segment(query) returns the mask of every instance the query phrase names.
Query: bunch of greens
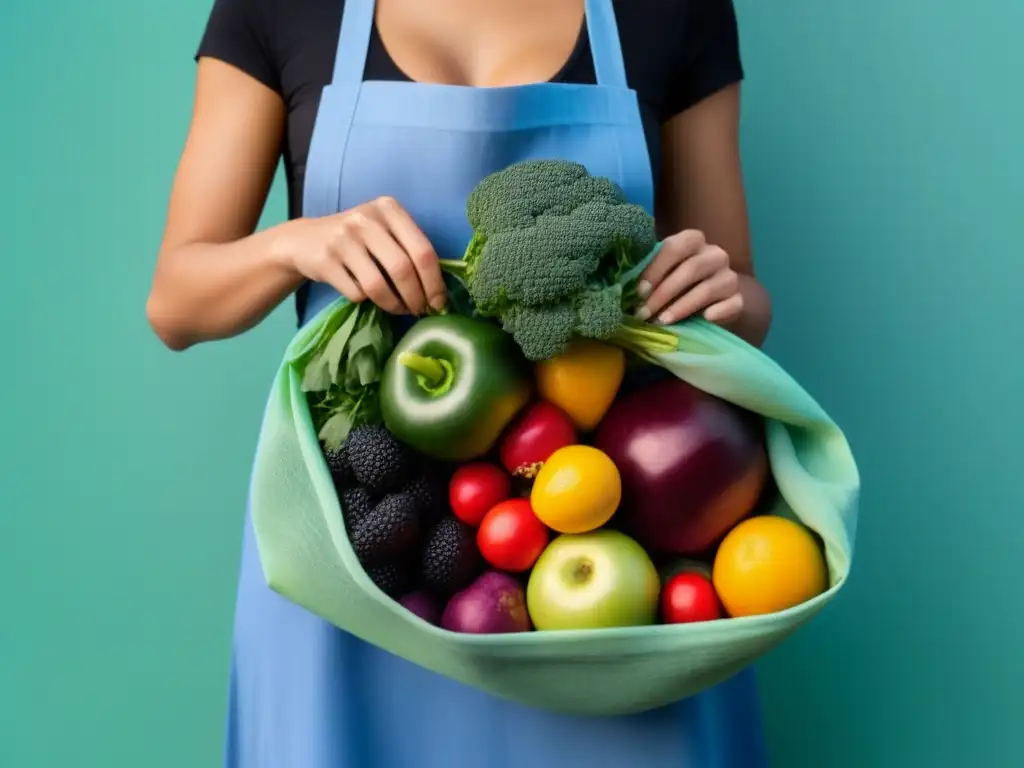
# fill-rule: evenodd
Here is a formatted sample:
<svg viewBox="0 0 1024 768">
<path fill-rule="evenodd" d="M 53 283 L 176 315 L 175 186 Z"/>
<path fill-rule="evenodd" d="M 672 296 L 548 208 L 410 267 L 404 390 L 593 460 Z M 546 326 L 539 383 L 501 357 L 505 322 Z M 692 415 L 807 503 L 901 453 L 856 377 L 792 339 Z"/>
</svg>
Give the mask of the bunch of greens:
<svg viewBox="0 0 1024 768">
<path fill-rule="evenodd" d="M 306 393 L 315 429 L 324 448 L 330 452 L 336 451 L 352 429 L 362 424 L 376 424 L 380 422 L 378 395 L 380 373 L 393 348 L 393 334 L 389 320 L 382 311 L 369 301 L 356 304 L 346 303 L 338 308 L 327 320 L 307 350 L 294 364 L 303 372 L 302 389 Z"/>
<path fill-rule="evenodd" d="M 643 208 L 628 202 L 622 190 L 607 178 L 591 175 L 583 165 L 565 160 L 532 160 L 516 163 L 483 179 L 471 193 L 467 202 L 467 216 L 474 233 L 463 259 L 442 261 L 443 270 L 463 281 L 478 315 L 498 319 L 531 361 L 547 360 L 564 352 L 574 335 L 609 341 L 638 352 L 655 353 L 675 351 L 679 342 L 676 334 L 636 319 L 633 314 L 640 301 L 635 290 L 638 268 L 657 244 L 653 217 Z"/>
</svg>

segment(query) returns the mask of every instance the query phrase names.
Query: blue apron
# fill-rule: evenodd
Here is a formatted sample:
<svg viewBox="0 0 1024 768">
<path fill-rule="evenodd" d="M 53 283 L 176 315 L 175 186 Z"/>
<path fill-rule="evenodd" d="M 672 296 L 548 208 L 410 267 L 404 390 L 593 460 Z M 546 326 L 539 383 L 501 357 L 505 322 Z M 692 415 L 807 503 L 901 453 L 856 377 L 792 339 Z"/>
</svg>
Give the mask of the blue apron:
<svg viewBox="0 0 1024 768">
<path fill-rule="evenodd" d="M 364 643 L 275 594 L 265 585 L 250 519 L 247 514 L 235 621 L 226 758 L 228 768 L 653 768 L 758 768 L 766 763 L 753 673 L 748 671 L 699 696 L 659 710 L 629 717 L 583 718 L 556 715 L 508 703 L 426 671 Z M 592 173 L 614 178 L 632 201 L 653 210 L 652 174 L 635 92 L 628 89 L 611 0 L 586 0 L 586 21 L 598 85 L 546 83 L 496 89 L 404 82 L 363 82 L 363 69 L 374 20 L 374 0 L 346 0 L 332 81 L 323 91 L 308 158 L 303 206 L 306 217 L 332 214 L 383 195 L 393 196 L 409 211 L 443 257 L 459 257 L 471 235 L 463 212 L 467 194 L 485 175 L 525 158 L 563 157 L 584 163 Z M 310 285 L 302 323 L 337 296 L 328 285 Z"/>
</svg>

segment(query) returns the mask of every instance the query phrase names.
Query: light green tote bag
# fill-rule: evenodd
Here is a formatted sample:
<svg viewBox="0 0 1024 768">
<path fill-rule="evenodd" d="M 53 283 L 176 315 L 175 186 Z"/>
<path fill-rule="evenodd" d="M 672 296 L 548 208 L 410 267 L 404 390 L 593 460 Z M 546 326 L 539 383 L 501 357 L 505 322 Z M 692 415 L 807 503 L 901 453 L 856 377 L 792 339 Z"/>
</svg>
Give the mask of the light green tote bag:
<svg viewBox="0 0 1024 768">
<path fill-rule="evenodd" d="M 452 633 L 424 622 L 378 590 L 361 569 L 347 538 L 337 495 L 314 430 L 297 362 L 332 314 L 345 305 L 340 298 L 299 331 L 287 351 L 273 385 L 260 434 L 251 491 L 251 509 L 264 576 L 273 590 L 345 631 L 413 663 L 489 693 L 533 707 L 580 715 L 609 715 L 633 713 L 669 704 L 722 682 L 763 655 L 817 614 L 840 590 L 848 577 L 856 528 L 860 476 L 844 434 L 809 394 L 764 353 L 716 326 L 695 318 L 671 328 L 680 338 L 679 351 L 649 360 L 697 387 L 766 417 L 768 454 L 785 515 L 793 515 L 822 537 L 830 573 L 830 589 L 811 601 L 777 614 L 701 623 L 598 630 L 479 635 Z"/>
</svg>

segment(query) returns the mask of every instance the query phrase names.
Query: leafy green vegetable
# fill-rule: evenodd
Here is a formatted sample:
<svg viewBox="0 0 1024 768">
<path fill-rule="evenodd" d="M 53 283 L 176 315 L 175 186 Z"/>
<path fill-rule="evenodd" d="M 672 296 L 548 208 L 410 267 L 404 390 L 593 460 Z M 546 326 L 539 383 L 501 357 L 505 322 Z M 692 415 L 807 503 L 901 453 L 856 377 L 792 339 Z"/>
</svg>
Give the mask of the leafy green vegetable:
<svg viewBox="0 0 1024 768">
<path fill-rule="evenodd" d="M 442 260 L 442 269 L 463 281 L 479 316 L 498 318 L 529 360 L 549 359 L 563 353 L 574 335 L 610 341 L 635 350 L 654 353 L 674 350 L 679 342 L 675 334 L 630 318 L 639 301 L 635 291 L 635 269 L 657 244 L 653 219 L 642 207 L 629 203 L 621 189 L 608 179 L 591 175 L 583 165 L 565 160 L 533 160 L 516 163 L 487 177 L 472 191 L 467 202 L 467 215 L 474 234 L 462 260 Z"/>
<path fill-rule="evenodd" d="M 382 311 L 369 301 L 357 304 L 345 303 L 328 318 L 320 332 L 294 364 L 302 373 L 302 389 L 306 393 L 317 434 L 325 449 L 332 451 L 339 447 L 353 427 L 368 423 L 380 423 L 378 395 L 380 373 L 393 348 L 393 335 L 390 323 Z"/>
</svg>

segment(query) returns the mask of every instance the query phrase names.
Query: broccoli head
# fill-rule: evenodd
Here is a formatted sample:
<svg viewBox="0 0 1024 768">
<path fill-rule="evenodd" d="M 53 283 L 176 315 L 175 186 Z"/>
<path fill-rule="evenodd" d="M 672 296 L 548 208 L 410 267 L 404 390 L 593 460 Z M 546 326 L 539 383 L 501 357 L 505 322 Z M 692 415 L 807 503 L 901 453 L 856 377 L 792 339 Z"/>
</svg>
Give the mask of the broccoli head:
<svg viewBox="0 0 1024 768">
<path fill-rule="evenodd" d="M 534 307 L 523 305 L 511 305 L 501 316 L 502 326 L 505 331 L 511 334 L 527 359 L 534 361 L 549 359 L 561 353 L 572 336 L 577 323 L 575 308 L 570 302 L 560 302 Z"/>
<path fill-rule="evenodd" d="M 574 332 L 579 335 L 595 339 L 610 339 L 620 326 L 623 314 L 622 302 L 623 294 L 621 285 L 615 284 L 607 287 L 589 289 L 577 294 L 574 303 L 576 322 Z"/>
<path fill-rule="evenodd" d="M 643 208 L 629 202 L 620 188 L 607 178 L 592 176 L 583 165 L 565 160 L 533 160 L 516 163 L 483 179 L 471 193 L 467 202 L 467 216 L 474 234 L 462 261 L 443 261 L 442 267 L 463 279 L 478 314 L 499 318 L 530 360 L 548 359 L 563 352 L 574 334 L 597 339 L 621 341 L 623 313 L 629 310 L 636 294 L 623 284 L 625 274 L 644 259 L 657 243 L 653 219 Z M 663 348 L 677 340 L 665 330 L 661 338 Z"/>
</svg>

